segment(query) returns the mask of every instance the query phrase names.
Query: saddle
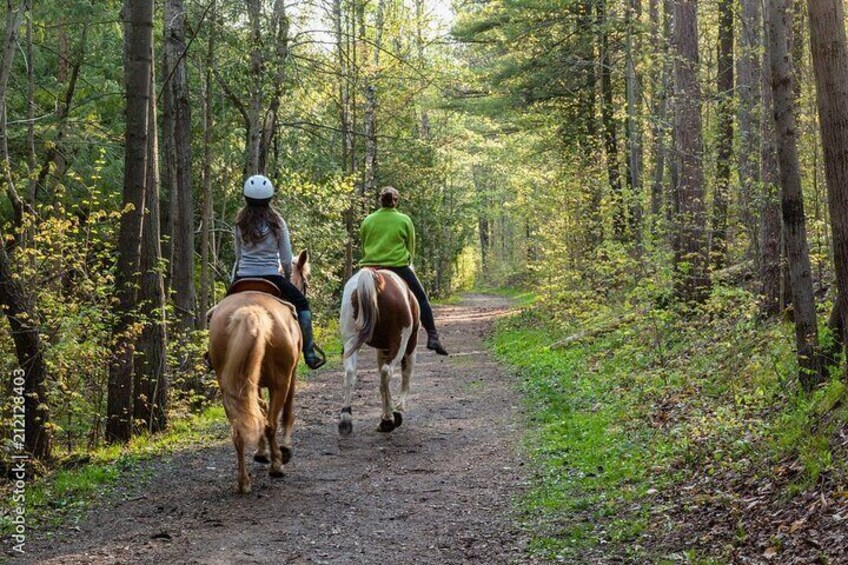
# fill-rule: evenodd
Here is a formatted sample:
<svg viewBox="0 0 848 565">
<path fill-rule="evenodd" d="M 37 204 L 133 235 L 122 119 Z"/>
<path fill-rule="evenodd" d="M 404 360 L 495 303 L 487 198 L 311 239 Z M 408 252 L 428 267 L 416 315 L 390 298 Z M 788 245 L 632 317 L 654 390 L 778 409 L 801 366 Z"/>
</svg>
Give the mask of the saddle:
<svg viewBox="0 0 848 565">
<path fill-rule="evenodd" d="M 243 278 L 233 283 L 228 290 L 226 296 L 246 292 L 261 292 L 270 295 L 283 305 L 290 309 L 295 318 L 297 318 L 297 313 L 294 305 L 289 302 L 282 299 L 278 287 L 273 283 L 267 280 L 259 278 Z M 218 304 L 207 310 L 207 322 L 211 317 Z"/>
</svg>

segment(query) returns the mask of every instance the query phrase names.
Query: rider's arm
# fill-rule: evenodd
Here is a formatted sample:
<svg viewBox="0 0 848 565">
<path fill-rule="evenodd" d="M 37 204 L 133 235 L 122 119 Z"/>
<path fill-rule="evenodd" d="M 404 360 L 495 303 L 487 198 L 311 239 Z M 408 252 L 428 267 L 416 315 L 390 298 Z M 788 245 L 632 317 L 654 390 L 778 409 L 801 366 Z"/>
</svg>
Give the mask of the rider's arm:
<svg viewBox="0 0 848 565">
<path fill-rule="evenodd" d="M 410 257 L 410 264 L 412 264 L 415 252 L 415 228 L 413 222 L 408 218 L 408 235 L 406 243 L 407 250 L 409 251 Z"/>
<path fill-rule="evenodd" d="M 292 263 L 293 255 L 291 246 L 289 230 L 285 221 L 283 219 L 279 241 L 279 252 L 280 262 L 285 278 L 290 279 L 292 268 Z"/>
<path fill-rule="evenodd" d="M 234 280 L 237 274 L 238 267 L 241 256 L 242 243 L 241 238 L 240 229 L 236 226 L 234 229 L 235 253 L 235 260 L 232 271 L 231 277 L 231 281 Z"/>
</svg>

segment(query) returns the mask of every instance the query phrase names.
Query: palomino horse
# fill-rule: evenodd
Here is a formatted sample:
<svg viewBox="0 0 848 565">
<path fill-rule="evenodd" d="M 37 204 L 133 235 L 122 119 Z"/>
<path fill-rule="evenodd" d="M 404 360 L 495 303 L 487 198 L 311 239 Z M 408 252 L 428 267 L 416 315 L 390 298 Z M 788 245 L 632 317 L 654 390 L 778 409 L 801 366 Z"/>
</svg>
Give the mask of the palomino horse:
<svg viewBox="0 0 848 565">
<path fill-rule="evenodd" d="M 242 279 L 234 284 L 229 293 L 211 312 L 210 324 L 209 361 L 217 376 L 226 413 L 231 425 L 238 465 L 238 489 L 240 493 L 250 493 L 250 477 L 245 468 L 244 451 L 246 446 L 257 445 L 255 460 L 268 463 L 267 450 L 270 446 L 270 477 L 283 477 L 282 466 L 291 459 L 291 433 L 295 417 L 293 406 L 297 364 L 302 346 L 302 337 L 293 306 L 278 299 L 279 292 L 274 284 L 262 279 Z M 292 283 L 303 291 L 309 274 L 308 254 L 304 250 L 293 264 Z M 282 412 L 282 445 L 277 444 L 276 435 Z M 267 405 L 261 398 L 261 386 L 269 390 L 269 401 Z"/>
<path fill-rule="evenodd" d="M 382 414 L 378 431 L 389 432 L 401 425 L 416 357 L 415 352 L 419 327 L 419 303 L 401 278 L 391 271 L 365 267 L 357 272 L 345 285 L 341 309 L 340 326 L 344 349 L 345 378 L 344 383 L 344 402 L 338 427 L 341 435 L 352 434 L 352 396 L 357 377 L 357 361 L 359 350 L 364 343 L 377 349 L 377 360 L 381 378 Z M 390 389 L 390 382 L 399 365 L 402 373 L 400 396 L 397 404 L 393 406 Z"/>
</svg>

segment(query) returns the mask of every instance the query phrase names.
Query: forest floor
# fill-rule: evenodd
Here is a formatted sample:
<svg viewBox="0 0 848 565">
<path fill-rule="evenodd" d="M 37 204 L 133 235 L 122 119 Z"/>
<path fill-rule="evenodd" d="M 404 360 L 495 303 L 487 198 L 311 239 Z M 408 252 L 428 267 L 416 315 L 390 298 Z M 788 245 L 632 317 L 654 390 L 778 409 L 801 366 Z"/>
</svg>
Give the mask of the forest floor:
<svg viewBox="0 0 848 565">
<path fill-rule="evenodd" d="M 283 479 L 269 479 L 266 466 L 251 462 L 254 489 L 250 495 L 237 496 L 234 449 L 223 429 L 219 440 L 210 445 L 142 462 L 96 502 L 79 522 L 39 532 L 28 542 L 25 562 L 52 563 L 422 563 L 426 564 L 527 562 L 524 553 L 528 540 L 514 514 L 514 498 L 523 495 L 527 473 L 518 454 L 523 404 L 510 377 L 485 352 L 484 341 L 495 319 L 510 309 L 507 299 L 472 293 L 454 305 L 439 307 L 436 316 L 451 357 L 442 359 L 420 347 L 408 410 L 402 427 L 389 434 L 378 433 L 380 399 L 373 351 L 361 356 L 360 380 L 353 407 L 354 436 L 339 439 L 336 425 L 341 399 L 342 372 L 337 368 L 317 372 L 301 385 L 296 398 L 298 416 L 293 439 L 294 456 Z"/>
</svg>

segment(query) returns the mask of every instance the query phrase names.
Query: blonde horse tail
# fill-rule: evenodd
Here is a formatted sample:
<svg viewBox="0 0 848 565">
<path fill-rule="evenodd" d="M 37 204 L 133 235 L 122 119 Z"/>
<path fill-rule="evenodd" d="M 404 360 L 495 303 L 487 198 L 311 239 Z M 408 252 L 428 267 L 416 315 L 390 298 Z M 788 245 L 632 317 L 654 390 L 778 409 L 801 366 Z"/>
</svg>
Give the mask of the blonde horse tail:
<svg viewBox="0 0 848 565">
<path fill-rule="evenodd" d="M 238 435 L 250 445 L 255 445 L 264 430 L 265 418 L 259 403 L 259 383 L 262 364 L 266 346 L 272 332 L 272 321 L 262 307 L 246 306 L 234 311 L 228 325 L 228 335 L 227 356 L 219 381 L 226 412 L 233 428 L 233 433 Z"/>
<path fill-rule="evenodd" d="M 364 344 L 371 340 L 379 318 L 377 296 L 376 274 L 370 269 L 365 269 L 359 272 L 355 296 L 351 299 L 357 301 L 355 305 L 356 318 L 355 318 L 357 334 L 352 347 L 345 347 L 345 358 L 349 357 L 352 353 L 356 351 Z"/>
</svg>

